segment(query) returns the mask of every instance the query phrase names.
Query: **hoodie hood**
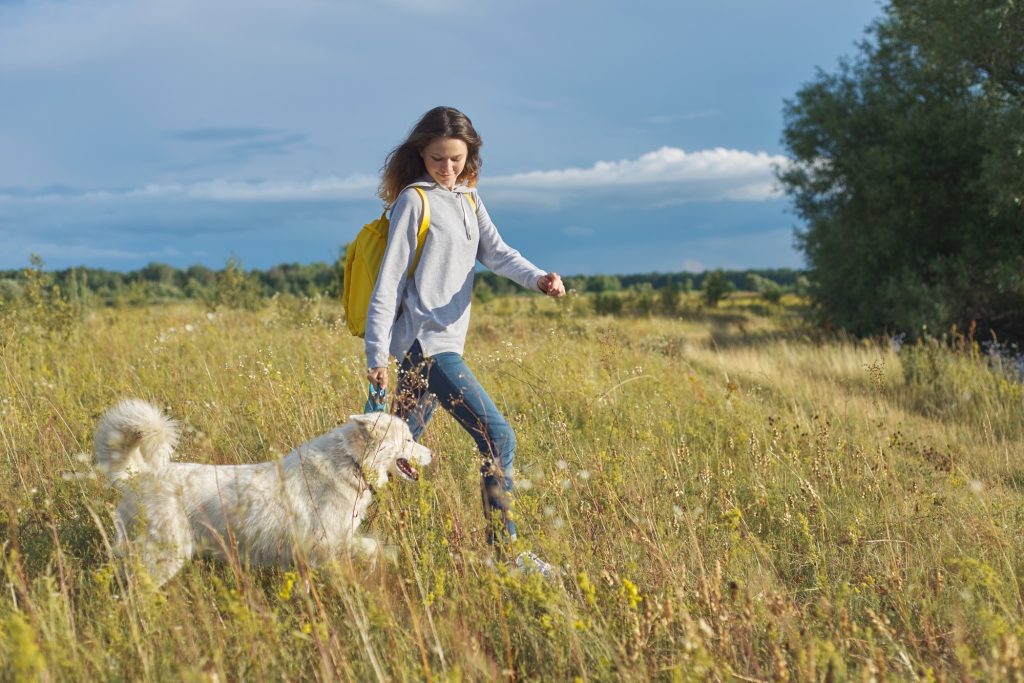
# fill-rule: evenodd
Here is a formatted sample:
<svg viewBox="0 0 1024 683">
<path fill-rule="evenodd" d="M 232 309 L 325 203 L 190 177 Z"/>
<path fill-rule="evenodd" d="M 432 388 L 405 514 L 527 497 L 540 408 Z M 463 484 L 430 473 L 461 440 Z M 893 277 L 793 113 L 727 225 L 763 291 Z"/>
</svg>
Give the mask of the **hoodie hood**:
<svg viewBox="0 0 1024 683">
<path fill-rule="evenodd" d="M 442 186 L 438 182 L 428 175 L 424 175 L 415 181 L 409 184 L 408 187 L 420 187 L 426 189 L 436 189 L 453 192 L 453 193 L 468 194 L 473 192 L 475 189 L 464 184 L 457 184 L 450 190 Z"/>
<path fill-rule="evenodd" d="M 456 200 L 461 210 L 462 221 L 467 239 L 473 239 L 473 229 L 471 224 L 470 217 L 473 212 L 473 208 L 468 197 L 475 189 L 463 184 L 458 184 L 450 190 L 439 183 L 427 174 L 406 187 L 418 187 L 428 191 L 432 190 L 457 196 Z"/>
</svg>

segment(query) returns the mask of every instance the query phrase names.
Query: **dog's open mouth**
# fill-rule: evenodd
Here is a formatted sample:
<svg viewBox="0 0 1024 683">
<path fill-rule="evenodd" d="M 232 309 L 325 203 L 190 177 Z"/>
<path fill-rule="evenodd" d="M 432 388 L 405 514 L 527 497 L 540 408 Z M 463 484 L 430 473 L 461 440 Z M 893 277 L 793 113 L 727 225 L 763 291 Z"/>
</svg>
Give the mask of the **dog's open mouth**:
<svg viewBox="0 0 1024 683">
<path fill-rule="evenodd" d="M 407 459 L 401 458 L 396 459 L 396 466 L 399 473 L 402 476 L 406 479 L 412 481 L 417 481 L 419 477 L 418 471 L 416 469 Z"/>
</svg>

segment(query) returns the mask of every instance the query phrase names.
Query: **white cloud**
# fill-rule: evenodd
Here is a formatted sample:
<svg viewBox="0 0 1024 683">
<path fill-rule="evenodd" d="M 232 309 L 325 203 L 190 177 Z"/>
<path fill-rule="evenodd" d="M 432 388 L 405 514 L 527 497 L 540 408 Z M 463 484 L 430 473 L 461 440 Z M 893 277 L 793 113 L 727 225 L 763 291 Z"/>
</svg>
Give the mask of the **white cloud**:
<svg viewBox="0 0 1024 683">
<path fill-rule="evenodd" d="M 75 193 L 64 192 L 21 195 L 0 194 L 0 202 L 44 202 L 49 203 L 65 201 L 116 202 L 121 200 L 152 199 L 170 199 L 224 202 L 362 200 L 371 199 L 376 192 L 378 181 L 375 177 L 364 175 L 353 175 L 342 178 L 331 176 L 303 181 L 241 181 L 221 179 L 191 183 L 156 183 L 124 190 L 92 190 Z"/>
<path fill-rule="evenodd" d="M 492 178 L 486 185 L 500 194 L 521 196 L 531 193 L 546 196 L 548 200 L 595 192 L 622 196 L 623 192 L 639 193 L 646 202 L 652 198 L 661 203 L 728 200 L 753 201 L 776 198 L 781 195 L 776 186 L 773 169 L 788 164 L 787 158 L 780 155 L 720 148 L 691 152 L 671 147 L 664 147 L 636 158 L 617 161 L 598 161 L 592 167 L 530 172 Z"/>
<path fill-rule="evenodd" d="M 591 167 L 536 171 L 483 178 L 482 187 L 487 203 L 548 208 L 587 200 L 596 196 L 608 203 L 639 203 L 654 206 L 701 201 L 759 201 L 781 197 L 772 169 L 789 163 L 785 156 L 720 148 L 692 152 L 670 147 L 663 147 L 634 159 L 595 162 Z M 328 176 L 306 180 L 280 180 L 250 181 L 219 179 L 190 183 L 151 184 L 126 190 L 99 190 L 21 195 L 0 195 L 0 202 L 87 200 L 97 202 L 136 199 L 171 199 L 234 202 L 321 201 L 369 200 L 374 197 L 378 182 L 376 176 L 356 174 L 345 177 Z M 565 234 L 582 235 L 585 228 L 569 226 Z"/>
<path fill-rule="evenodd" d="M 760 201 L 779 198 L 781 194 L 774 175 L 774 169 L 789 164 L 787 157 L 765 153 L 719 148 L 689 152 L 678 148 L 663 147 L 638 158 L 615 161 L 598 161 L 589 167 L 539 171 L 484 178 L 481 185 L 490 204 L 553 209 L 564 205 L 597 200 L 609 206 L 634 205 L 663 206 L 695 202 L 735 201 Z"/>
</svg>

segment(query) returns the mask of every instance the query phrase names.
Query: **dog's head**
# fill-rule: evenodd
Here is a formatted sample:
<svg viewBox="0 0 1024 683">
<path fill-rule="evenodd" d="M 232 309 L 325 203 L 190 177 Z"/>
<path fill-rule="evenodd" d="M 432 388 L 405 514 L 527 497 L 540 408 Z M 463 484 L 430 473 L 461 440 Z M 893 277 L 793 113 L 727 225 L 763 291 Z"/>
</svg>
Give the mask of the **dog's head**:
<svg viewBox="0 0 1024 683">
<path fill-rule="evenodd" d="M 375 412 L 351 416 L 349 423 L 356 432 L 357 451 L 362 459 L 360 464 L 364 475 L 375 488 L 380 488 L 388 482 L 392 474 L 412 482 L 419 479 L 418 467 L 425 467 L 431 463 L 432 457 L 430 450 L 413 440 L 412 434 L 405 420 L 392 414 L 381 412 Z"/>
</svg>

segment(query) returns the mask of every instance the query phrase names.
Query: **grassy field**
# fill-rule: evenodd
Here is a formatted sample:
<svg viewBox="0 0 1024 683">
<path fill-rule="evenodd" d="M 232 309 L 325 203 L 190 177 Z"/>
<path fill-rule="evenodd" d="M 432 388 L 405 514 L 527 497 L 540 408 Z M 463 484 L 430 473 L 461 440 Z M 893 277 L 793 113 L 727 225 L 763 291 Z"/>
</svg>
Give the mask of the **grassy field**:
<svg viewBox="0 0 1024 683">
<path fill-rule="evenodd" d="M 825 340 L 803 328 L 786 310 L 733 305 L 670 319 L 594 317 L 579 296 L 559 302 L 529 297 L 494 300 L 475 308 L 467 359 L 517 430 L 521 543 L 563 568 L 557 582 L 487 565 L 474 444 L 446 415 L 438 415 L 424 438 L 438 458 L 418 484 L 391 483 L 372 506 L 367 528 L 396 550 L 396 561 L 372 568 L 345 560 L 313 571 L 254 570 L 197 560 L 159 591 L 140 578 L 123 580 L 109 551 L 115 495 L 91 473 L 92 429 L 101 412 L 125 395 L 151 399 L 183 423 L 182 459 L 211 463 L 245 463 L 274 458 L 360 411 L 365 395 L 361 341 L 347 335 L 335 305 L 279 299 L 257 312 L 206 309 L 191 305 L 96 310 L 71 323 L 65 312 L 9 319 L 0 350 L 0 517 L 4 584 L 0 593 L 0 677 L 18 680 L 886 680 L 999 680 L 1022 676 L 1024 388 L 995 371 L 966 339 L 960 352 L 929 342 L 896 350 L 890 343 Z"/>
</svg>

